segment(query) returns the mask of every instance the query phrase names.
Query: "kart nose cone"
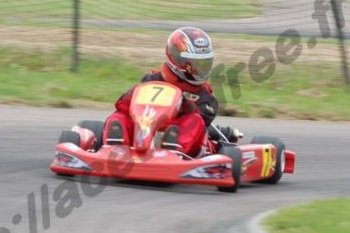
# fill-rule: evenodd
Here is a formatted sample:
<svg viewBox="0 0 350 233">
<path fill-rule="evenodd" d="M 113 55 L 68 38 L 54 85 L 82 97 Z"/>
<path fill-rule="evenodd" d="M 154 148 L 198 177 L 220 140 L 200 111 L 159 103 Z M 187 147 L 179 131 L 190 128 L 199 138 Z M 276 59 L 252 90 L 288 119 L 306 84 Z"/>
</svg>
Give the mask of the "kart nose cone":
<svg viewBox="0 0 350 233">
<path fill-rule="evenodd" d="M 69 154 L 57 151 L 55 155 L 55 163 L 60 166 L 71 168 L 86 170 L 92 170 L 89 165 L 84 162 L 76 157 L 72 155 L 69 155 Z"/>
</svg>

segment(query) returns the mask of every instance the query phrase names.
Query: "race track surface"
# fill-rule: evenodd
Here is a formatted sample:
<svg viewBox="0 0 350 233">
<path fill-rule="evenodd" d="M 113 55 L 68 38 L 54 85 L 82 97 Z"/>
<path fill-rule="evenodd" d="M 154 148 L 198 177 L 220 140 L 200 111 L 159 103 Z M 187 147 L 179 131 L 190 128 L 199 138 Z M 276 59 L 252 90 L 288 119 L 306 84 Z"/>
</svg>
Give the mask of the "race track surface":
<svg viewBox="0 0 350 233">
<path fill-rule="evenodd" d="M 165 187 L 158 185 L 119 182 L 114 180 L 108 180 L 104 189 L 93 197 L 88 197 L 83 193 L 84 183 L 74 179 L 57 177 L 49 171 L 48 167 L 53 157 L 55 144 L 61 129 L 67 129 L 81 119 L 95 119 L 104 120 L 110 111 L 18 107 L 0 106 L 0 228 L 0 233 L 74 232 L 94 233 L 98 232 L 109 233 L 121 232 L 126 233 L 170 233 L 237 232 L 242 233 L 247 232 L 247 223 L 256 213 L 287 205 L 292 205 L 315 199 L 342 196 L 348 196 L 350 192 L 350 174 L 349 170 L 350 160 L 350 122 L 322 122 L 232 118 L 218 117 L 217 123 L 238 127 L 245 133 L 246 137 L 243 141 L 248 143 L 253 135 L 268 135 L 280 137 L 286 144 L 289 149 L 297 152 L 297 169 L 295 175 L 285 175 L 281 182 L 276 186 L 257 184 L 243 185 L 236 194 L 218 193 L 215 187 L 180 185 Z M 64 184 L 71 192 L 69 201 L 61 199 L 68 193 L 61 192 L 61 196 L 57 196 L 58 190 Z M 73 205 L 79 207 L 65 213 L 58 211 Z M 46 184 L 48 188 L 48 195 L 44 195 Z M 95 184 L 89 188 L 97 188 Z"/>
<path fill-rule="evenodd" d="M 93 26 L 103 28 L 139 28 L 169 30 L 173 30 L 179 27 L 188 26 L 195 26 L 203 29 L 209 32 L 215 32 L 238 33 L 264 35 L 278 35 L 288 29 L 295 29 L 301 36 L 310 37 L 314 36 L 319 38 L 325 34 L 329 29 L 330 36 L 334 37 L 337 35 L 335 26 L 333 13 L 327 1 L 309 0 L 296 0 L 292 1 L 284 0 L 261 0 L 262 6 L 262 14 L 255 17 L 238 19 L 229 19 L 215 20 L 205 19 L 198 21 L 183 21 L 180 16 L 178 20 L 157 20 L 151 19 L 147 20 L 128 20 L 100 19 L 82 19 L 82 27 L 88 27 Z M 343 1 L 341 7 L 344 19 L 344 35 L 348 40 L 350 37 L 350 14 L 350 1 Z"/>
</svg>

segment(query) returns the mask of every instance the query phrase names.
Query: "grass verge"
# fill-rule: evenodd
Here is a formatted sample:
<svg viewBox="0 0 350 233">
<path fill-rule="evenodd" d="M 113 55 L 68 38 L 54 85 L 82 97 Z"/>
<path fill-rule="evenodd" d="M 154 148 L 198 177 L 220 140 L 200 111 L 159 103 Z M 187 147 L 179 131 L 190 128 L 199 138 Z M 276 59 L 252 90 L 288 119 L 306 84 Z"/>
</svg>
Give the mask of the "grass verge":
<svg viewBox="0 0 350 233">
<path fill-rule="evenodd" d="M 69 50 L 60 49 L 47 53 L 33 50 L 1 48 L 0 53 L 0 103 L 7 104 L 17 103 L 38 106 L 71 107 L 111 106 L 116 98 L 141 79 L 144 74 L 145 70 L 127 60 L 118 58 L 86 58 L 82 60 L 79 73 L 73 74 L 68 72 L 69 57 Z M 350 120 L 350 109 L 347 102 L 350 98 L 350 89 L 344 87 L 338 64 L 330 62 L 323 63 L 298 62 L 289 66 L 278 65 L 273 76 L 263 83 L 256 83 L 250 77 L 246 69 L 238 75 L 237 81 L 240 83 L 232 86 L 226 76 L 224 85 L 217 85 L 217 79 L 211 80 L 218 99 L 223 107 L 220 112 L 224 115 L 252 117 L 301 119 L 314 120 L 322 119 L 331 120 Z M 227 64 L 227 70 L 231 66 Z"/>
<path fill-rule="evenodd" d="M 350 198 L 340 198 L 342 199 L 316 201 L 306 205 L 283 209 L 268 217 L 263 223 L 264 227 L 272 233 L 297 233 L 301 232 L 306 233 L 346 233 L 350 232 L 350 220 L 349 216 L 350 208 Z"/>
<path fill-rule="evenodd" d="M 7 49 L 0 49 L 0 102 L 4 104 L 14 104 L 16 103 L 35 106 L 74 107 L 80 106 L 97 107 L 107 103 L 112 104 L 117 97 L 135 83 L 139 81 L 142 73 L 134 66 L 129 64 L 124 60 L 118 58 L 106 60 L 82 60 L 79 73 L 72 73 L 68 72 L 69 57 L 68 50 L 59 50 L 48 54 L 38 51 L 10 51 Z"/>
<path fill-rule="evenodd" d="M 341 71 L 338 67 L 338 63 L 303 63 L 299 62 L 288 66 L 278 65 L 272 77 L 262 83 L 258 83 L 253 81 L 247 71 L 241 73 L 238 77 L 239 85 L 231 86 L 226 81 L 224 91 L 224 96 L 220 95 L 217 96 L 221 103 L 226 103 L 227 108 L 236 108 L 236 115 L 246 117 L 281 118 L 315 120 L 350 120 L 350 108 L 347 107 L 350 96 L 350 88 L 344 86 Z M 221 93 L 218 89 L 216 93 Z"/>
</svg>

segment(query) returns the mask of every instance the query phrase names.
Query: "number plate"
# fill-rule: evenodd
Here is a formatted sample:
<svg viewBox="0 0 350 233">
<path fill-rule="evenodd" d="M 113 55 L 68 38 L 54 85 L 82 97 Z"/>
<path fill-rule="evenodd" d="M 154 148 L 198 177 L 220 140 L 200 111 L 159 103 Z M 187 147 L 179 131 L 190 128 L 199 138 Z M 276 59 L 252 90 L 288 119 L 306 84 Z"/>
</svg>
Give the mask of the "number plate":
<svg viewBox="0 0 350 233">
<path fill-rule="evenodd" d="M 173 103 L 173 101 L 176 96 L 176 89 L 172 87 L 167 85 L 155 84 L 147 84 L 142 86 L 141 86 L 137 94 L 135 103 L 141 105 L 152 105 L 167 106 L 171 106 Z"/>
</svg>

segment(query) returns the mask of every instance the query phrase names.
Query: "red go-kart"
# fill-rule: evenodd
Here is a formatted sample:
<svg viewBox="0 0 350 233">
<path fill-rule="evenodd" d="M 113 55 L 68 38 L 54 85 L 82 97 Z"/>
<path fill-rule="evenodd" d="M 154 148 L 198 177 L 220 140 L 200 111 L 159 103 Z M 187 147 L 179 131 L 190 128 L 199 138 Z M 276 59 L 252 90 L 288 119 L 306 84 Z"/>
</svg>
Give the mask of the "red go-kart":
<svg viewBox="0 0 350 233">
<path fill-rule="evenodd" d="M 254 182 L 258 181 L 275 184 L 281 179 L 283 173 L 294 173 L 296 153 L 285 149 L 285 145 L 278 138 L 270 137 L 254 137 L 250 145 L 240 145 L 236 143 L 230 143 L 222 133 L 214 126 L 220 136 L 220 140 L 212 140 L 205 137 L 202 150 L 195 158 L 175 150 L 162 149 L 160 142 L 164 133 L 160 131 L 169 121 L 177 116 L 183 99 L 182 91 L 175 86 L 162 82 L 146 82 L 138 85 L 133 93 L 130 110 L 130 115 L 135 123 L 134 132 L 134 140 L 132 145 L 102 145 L 102 138 L 104 123 L 99 121 L 82 121 L 70 130 L 62 131 L 56 150 L 55 157 L 50 167 L 51 171 L 60 175 L 72 176 L 76 175 L 110 177 L 126 180 L 139 180 L 172 183 L 179 183 L 196 184 L 217 186 L 219 191 L 235 192 L 241 182 Z"/>
</svg>

